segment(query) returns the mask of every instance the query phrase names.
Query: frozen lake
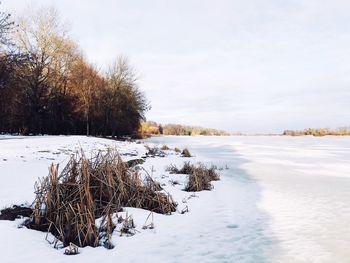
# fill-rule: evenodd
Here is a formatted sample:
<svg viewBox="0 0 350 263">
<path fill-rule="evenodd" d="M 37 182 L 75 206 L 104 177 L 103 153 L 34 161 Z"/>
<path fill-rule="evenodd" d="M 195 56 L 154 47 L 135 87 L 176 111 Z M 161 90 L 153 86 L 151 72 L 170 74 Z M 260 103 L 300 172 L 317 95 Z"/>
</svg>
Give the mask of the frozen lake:
<svg viewBox="0 0 350 263">
<path fill-rule="evenodd" d="M 197 241 L 188 242 L 189 252 L 194 250 L 203 251 L 203 261 L 236 262 L 350 262 L 350 203 L 350 137 L 258 137 L 248 136 L 246 137 L 160 137 L 150 138 L 151 142 L 189 148 L 198 159 L 224 166 L 228 165 L 230 169 L 222 172 L 224 182 L 226 186 L 218 189 L 219 193 L 213 193 L 211 205 L 217 203 L 211 214 L 204 218 L 198 212 L 198 222 L 202 228 L 198 228 Z M 199 243 L 205 243 L 207 255 Z M 194 234 L 190 238 L 196 238 Z"/>
</svg>

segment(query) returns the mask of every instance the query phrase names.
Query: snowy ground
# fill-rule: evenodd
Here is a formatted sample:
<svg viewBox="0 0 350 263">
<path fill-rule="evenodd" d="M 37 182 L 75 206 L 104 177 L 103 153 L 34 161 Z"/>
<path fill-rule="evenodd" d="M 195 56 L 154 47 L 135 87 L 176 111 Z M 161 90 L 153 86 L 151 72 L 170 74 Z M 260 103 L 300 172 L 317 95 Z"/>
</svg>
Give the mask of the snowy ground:
<svg viewBox="0 0 350 263">
<path fill-rule="evenodd" d="M 0 246 L 1 262 L 19 262 L 25 260 L 40 262 L 140 262 L 342 262 L 350 262 L 350 230 L 349 226 L 350 218 L 350 138 L 325 137 L 323 138 L 301 137 L 161 137 L 151 139 L 146 143 L 165 144 L 171 146 L 188 147 L 196 157 L 192 158 L 193 162 L 200 161 L 230 168 L 221 172 L 222 180 L 214 183 L 215 189 L 210 192 L 202 192 L 191 198 L 189 193 L 181 191 L 182 185 L 173 186 L 168 182 L 175 177 L 165 172 L 165 167 L 171 163 L 181 163 L 185 160 L 171 152 L 167 158 L 149 158 L 143 166 L 158 180 L 165 184 L 165 190 L 170 192 L 179 204 L 179 210 L 188 205 L 190 212 L 185 214 L 175 213 L 171 216 L 155 215 L 154 222 L 156 226 L 154 230 L 141 230 L 149 212 L 138 209 L 127 208 L 128 212 L 133 214 L 139 233 L 132 237 L 119 237 L 117 233 L 113 238 L 116 247 L 112 251 L 101 248 L 84 248 L 79 255 L 70 257 L 63 255 L 63 250 L 56 250 L 44 240 L 46 234 L 26 229 L 17 229 L 20 219 L 14 222 L 0 221 L 1 242 Z M 134 144 L 94 138 L 57 136 L 53 137 L 18 137 L 0 136 L 0 207 L 33 201 L 33 185 L 37 178 L 47 174 L 48 165 L 52 162 L 65 163 L 73 150 L 82 148 L 88 151 L 110 147 L 116 147 L 123 153 L 143 154 L 145 150 L 143 144 Z M 184 184 L 184 178 L 177 175 L 176 179 Z M 137 157 L 124 156 L 125 160 Z"/>
</svg>

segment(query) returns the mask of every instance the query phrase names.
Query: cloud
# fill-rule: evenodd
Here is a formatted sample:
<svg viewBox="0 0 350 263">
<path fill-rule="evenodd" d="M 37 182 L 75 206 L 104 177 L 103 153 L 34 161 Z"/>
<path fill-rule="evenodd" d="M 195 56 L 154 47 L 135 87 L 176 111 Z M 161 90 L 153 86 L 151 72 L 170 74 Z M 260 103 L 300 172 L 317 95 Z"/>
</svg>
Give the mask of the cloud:
<svg viewBox="0 0 350 263">
<path fill-rule="evenodd" d="M 221 0 L 217 1 L 114 1 L 110 0 L 92 1 L 51 1 L 37 0 L 38 5 L 54 3 L 61 13 L 72 25 L 72 34 L 82 47 L 92 62 L 101 65 L 107 65 L 118 53 L 127 55 L 140 73 L 140 86 L 146 93 L 152 104 L 152 110 L 147 114 L 148 118 L 156 121 L 191 124 L 251 132 L 280 131 L 286 128 L 295 128 L 349 125 L 347 117 L 350 113 L 350 62 L 350 17 L 348 13 L 350 2 L 338 0 L 334 1 L 316 0 L 305 1 L 299 0 L 278 1 L 274 0 L 260 1 L 256 0 L 244 1 Z M 23 5 L 23 0 L 4 1 L 3 6 L 14 12 L 19 12 Z"/>
</svg>

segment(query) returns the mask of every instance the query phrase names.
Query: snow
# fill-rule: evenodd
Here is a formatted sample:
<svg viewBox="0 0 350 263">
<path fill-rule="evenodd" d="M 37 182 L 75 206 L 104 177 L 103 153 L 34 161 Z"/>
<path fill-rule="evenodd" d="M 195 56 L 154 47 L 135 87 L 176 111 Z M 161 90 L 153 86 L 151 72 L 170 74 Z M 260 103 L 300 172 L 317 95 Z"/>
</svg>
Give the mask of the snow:
<svg viewBox="0 0 350 263">
<path fill-rule="evenodd" d="M 1 242 L 0 246 L 1 262 L 18 262 L 24 260 L 40 262 L 132 262 L 286 262 L 347 262 L 350 257 L 348 246 L 350 242 L 350 230 L 348 226 L 350 219 L 350 162 L 350 137 L 261 137 L 248 136 L 246 137 L 155 137 L 147 140 L 147 144 L 161 145 L 166 144 L 171 147 L 188 148 L 195 157 L 190 162 L 202 162 L 228 168 L 221 171 L 221 180 L 214 183 L 214 190 L 197 193 L 194 197 L 181 190 L 187 176 L 171 175 L 164 169 L 170 163 L 179 164 L 188 159 L 182 158 L 170 150 L 167 158 L 148 158 L 143 166 L 155 179 L 166 185 L 165 190 L 169 192 L 179 204 L 178 212 L 168 215 L 154 214 L 155 229 L 141 229 L 150 212 L 141 209 L 125 208 L 134 217 L 137 233 L 129 238 L 115 233 L 112 239 L 115 247 L 112 251 L 102 247 L 81 249 L 78 256 L 65 256 L 62 249 L 57 250 L 44 240 L 47 234 L 17 227 L 21 221 L 0 221 Z M 143 144 L 139 144 L 80 136 L 52 136 L 28 137 L 0 136 L 0 207 L 26 202 L 30 204 L 34 197 L 33 185 L 37 178 L 47 175 L 48 167 L 51 162 L 59 163 L 62 168 L 72 151 L 82 148 L 87 152 L 108 147 L 116 148 L 122 153 L 136 153 L 137 157 L 123 156 L 124 159 L 133 159 L 144 154 L 145 148 Z M 178 180 L 182 185 L 171 186 L 170 180 Z M 179 213 L 187 205 L 190 212 L 183 214 Z"/>
</svg>

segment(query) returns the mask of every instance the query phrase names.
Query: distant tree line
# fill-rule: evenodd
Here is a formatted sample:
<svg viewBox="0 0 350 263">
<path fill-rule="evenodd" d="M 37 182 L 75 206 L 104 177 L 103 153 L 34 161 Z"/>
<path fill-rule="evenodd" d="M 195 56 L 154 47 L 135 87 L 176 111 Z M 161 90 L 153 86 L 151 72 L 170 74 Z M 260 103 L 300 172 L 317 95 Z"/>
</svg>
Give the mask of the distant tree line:
<svg viewBox="0 0 350 263">
<path fill-rule="evenodd" d="M 195 136 L 199 135 L 208 136 L 226 136 L 230 135 L 230 134 L 224 131 L 209 128 L 205 128 L 193 126 L 189 126 L 176 124 L 167 124 L 163 125 L 152 121 L 147 121 L 149 122 L 142 122 L 141 124 L 140 133 L 146 135 L 176 135 L 181 136 L 179 135 L 188 136 Z"/>
<path fill-rule="evenodd" d="M 5 13 L 0 12 L 0 133 L 41 134 L 80 134 L 110 136 L 132 135 L 138 132 L 140 125 L 149 106 L 144 95 L 137 86 L 137 76 L 125 57 L 119 57 L 109 68 L 107 72 L 101 72 L 92 65 L 87 62 L 77 44 L 70 38 L 66 29 L 55 9 L 41 9 L 31 13 L 29 12 L 15 23 L 11 20 L 11 16 Z"/>
<path fill-rule="evenodd" d="M 307 135 L 318 136 L 325 136 L 329 135 L 340 136 L 349 136 L 350 134 L 350 129 L 348 128 L 340 128 L 332 130 L 331 129 L 323 128 L 316 129 L 308 128 L 309 129 L 299 130 L 285 130 L 283 133 L 283 135 L 292 136 L 303 136 Z"/>
</svg>

